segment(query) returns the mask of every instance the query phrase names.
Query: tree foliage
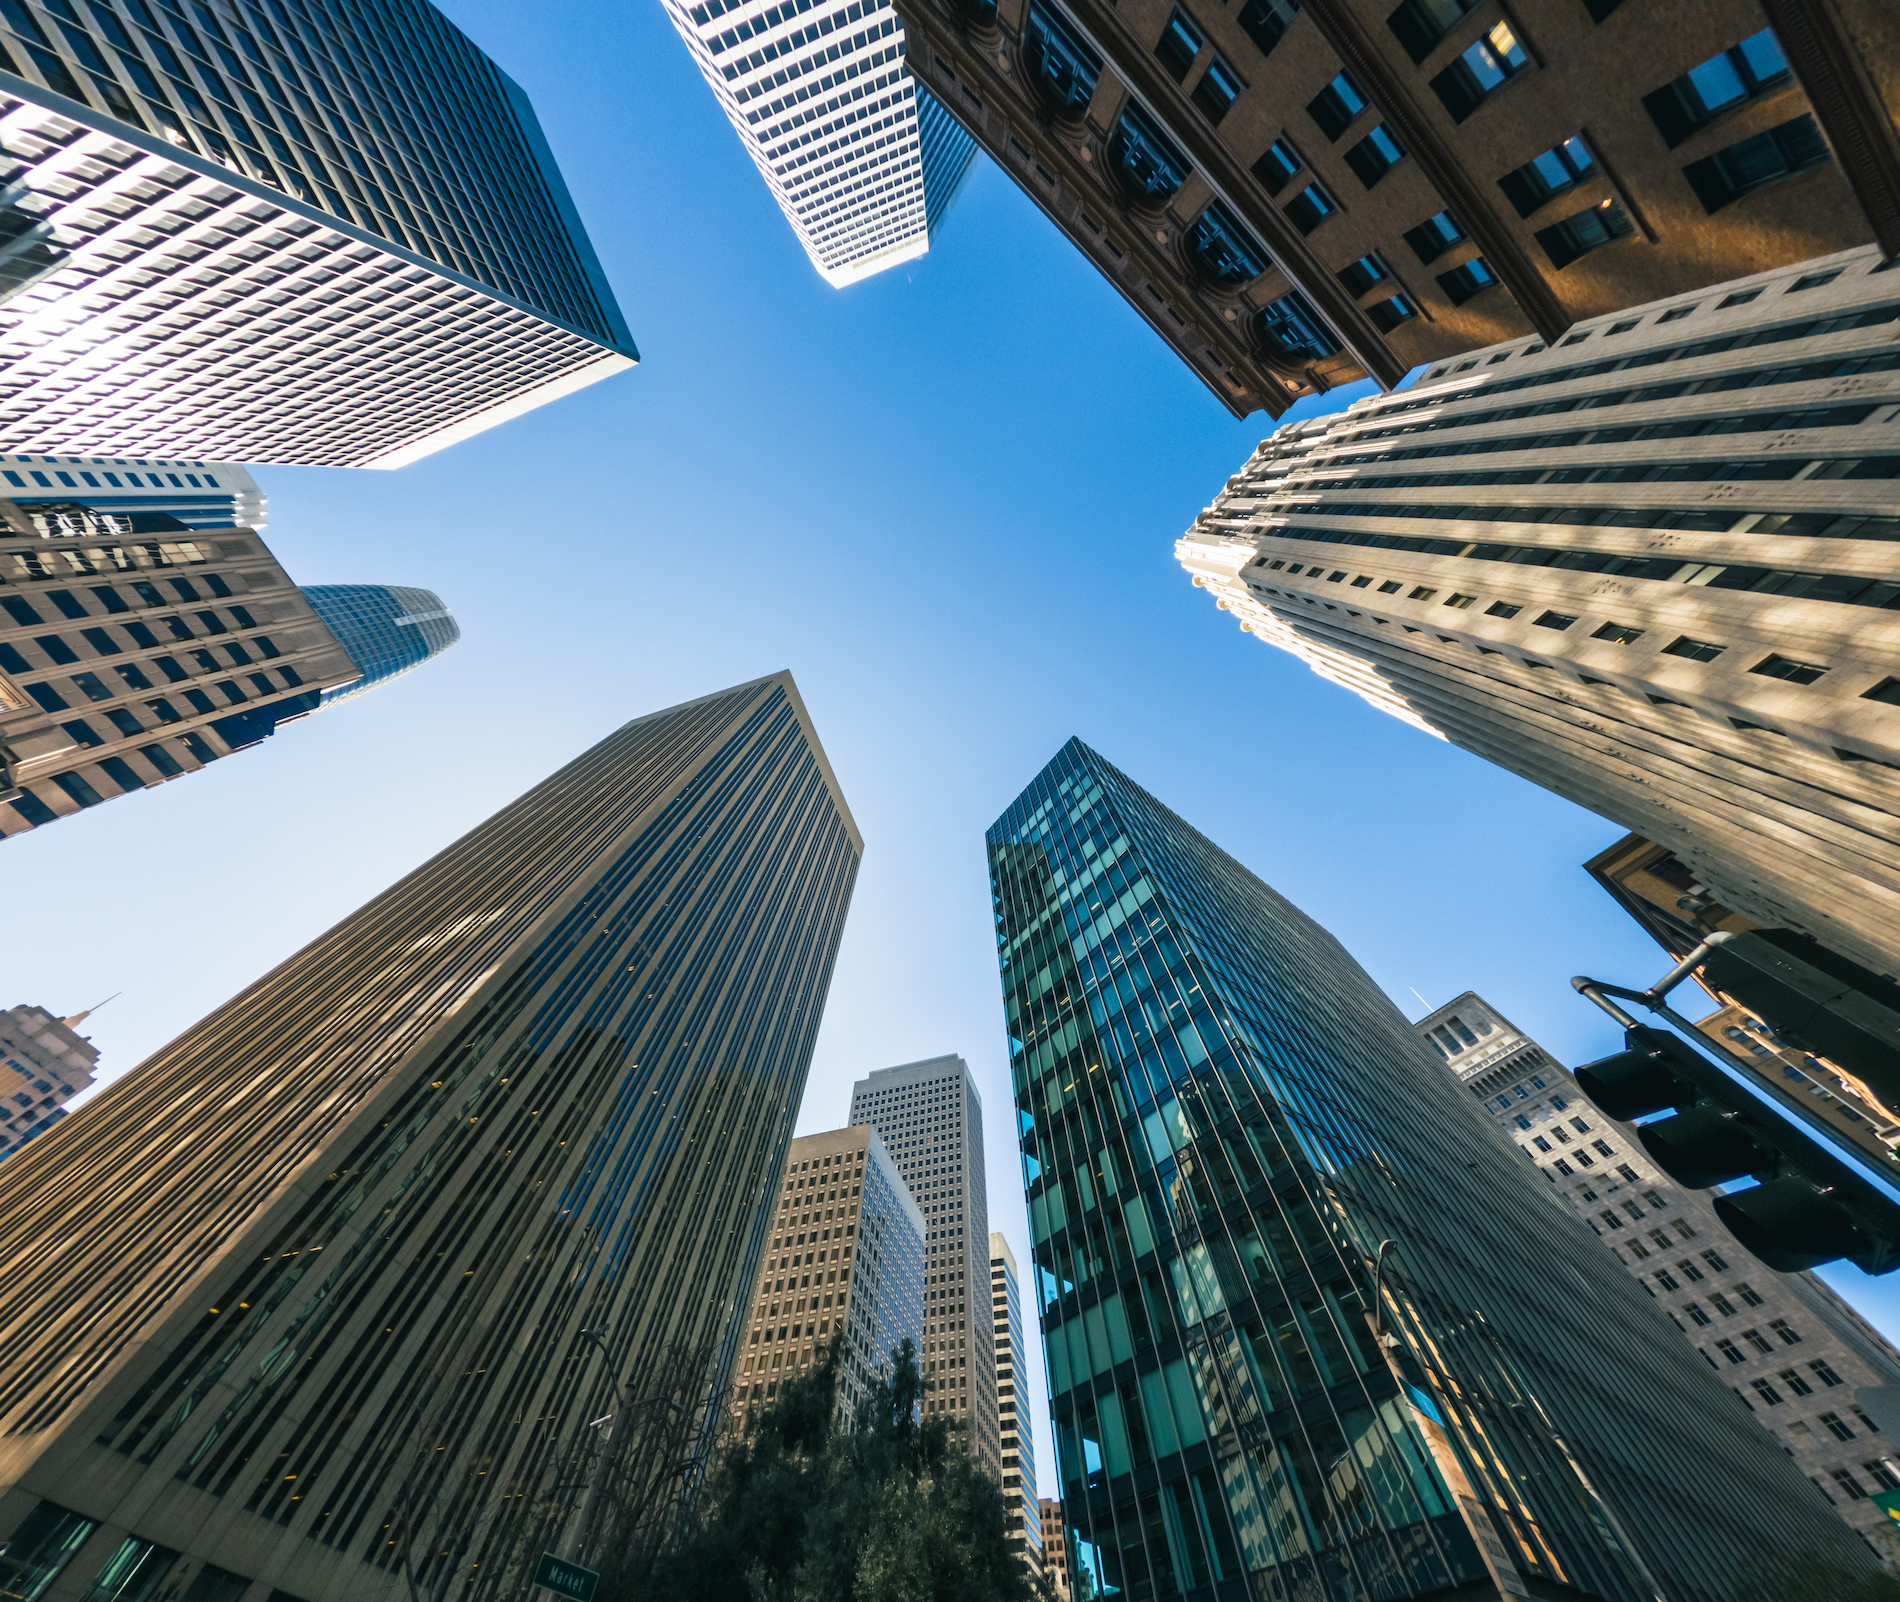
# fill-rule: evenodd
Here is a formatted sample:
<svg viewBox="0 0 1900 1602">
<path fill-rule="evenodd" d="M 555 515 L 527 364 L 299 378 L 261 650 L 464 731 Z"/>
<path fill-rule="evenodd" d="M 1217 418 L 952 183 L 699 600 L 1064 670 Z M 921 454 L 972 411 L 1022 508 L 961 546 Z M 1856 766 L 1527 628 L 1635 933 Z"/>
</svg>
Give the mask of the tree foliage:
<svg viewBox="0 0 1900 1602">
<path fill-rule="evenodd" d="M 610 1602 L 1032 1602 L 1033 1593 L 1017 1556 L 1010 1549 L 1006 1507 L 998 1487 L 969 1457 L 960 1431 L 938 1416 L 917 1417 L 924 1388 L 912 1343 L 907 1340 L 893 1353 L 893 1369 L 846 1423 L 834 1407 L 839 1351 L 835 1341 L 820 1364 L 783 1384 L 779 1396 L 717 1453 L 697 1505 L 669 1548 L 620 1567 Z"/>
</svg>

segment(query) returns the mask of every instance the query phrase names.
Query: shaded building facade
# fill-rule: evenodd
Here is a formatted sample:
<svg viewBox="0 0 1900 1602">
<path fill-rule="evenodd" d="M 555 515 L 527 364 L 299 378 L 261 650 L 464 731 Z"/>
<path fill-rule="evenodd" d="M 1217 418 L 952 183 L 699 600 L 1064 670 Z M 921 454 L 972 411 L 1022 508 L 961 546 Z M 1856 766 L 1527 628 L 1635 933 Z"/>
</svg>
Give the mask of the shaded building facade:
<svg viewBox="0 0 1900 1602">
<path fill-rule="evenodd" d="M 839 1341 L 838 1412 L 849 1420 L 878 1380 L 890 1378 L 892 1352 L 905 1340 L 922 1345 L 924 1221 L 875 1129 L 855 1126 L 794 1139 L 779 1190 L 761 1271 L 751 1295 L 745 1338 L 730 1390 L 738 1416 L 771 1402 L 782 1382 L 822 1361 L 829 1345 Z"/>
<path fill-rule="evenodd" d="M 1026 1369 L 1021 1281 L 1014 1255 L 1001 1232 L 990 1233 L 992 1309 L 1003 1494 L 1009 1520 L 1011 1547 L 1018 1552 L 1033 1583 L 1042 1574 L 1041 1525 L 1036 1488 L 1033 1424 L 1033 1392 Z"/>
<path fill-rule="evenodd" d="M 1413 387 L 1270 436 L 1175 545 L 1181 565 L 1245 628 L 1410 721 L 1678 852 L 1722 886 L 1730 906 L 1764 926 L 1793 928 L 1878 973 L 1900 970 L 1900 596 L 1891 554 L 1900 445 L 1899 285 L 1875 252 L 1862 249 L 1581 325 L 1558 349 L 1523 340 L 1438 365 Z"/>
<path fill-rule="evenodd" d="M 297 1602 L 407 1596 L 413 1582 L 470 1597 L 515 1593 L 538 1553 L 559 1548 L 577 1516 L 576 1443 L 665 1352 L 710 1352 L 709 1418 L 720 1406 L 742 1331 L 861 853 L 861 841 L 790 677 L 781 673 L 632 721 L 465 835 L 118 1081 L 76 1120 L 0 1166 L 0 1208 L 17 1220 L 0 1269 L 0 1525 L 11 1587 L 83 1589 L 128 1552 L 182 1588 L 210 1569 Z M 177 1106 L 192 1108 L 191 1140 L 176 1139 Z"/>
<path fill-rule="evenodd" d="M 1362 1597 L 1455 1591 L 1716 1602 L 1793 1569 L 1871 1574 L 1875 1560 L 1641 1290 L 1488 1122 L 1387 999 L 1332 937 L 1079 741 L 1070 741 L 988 832 L 997 933 L 1071 1573 L 1082 1589 Z"/>
<path fill-rule="evenodd" d="M 813 264 L 830 285 L 841 288 L 921 255 L 965 178 L 976 148 L 968 133 L 919 86 L 905 66 L 906 35 L 888 0 L 786 0 L 765 8 L 722 0 L 666 0 L 665 10 Z"/>
<path fill-rule="evenodd" d="M 924 1341 L 919 1362 L 927 1388 L 925 1411 L 945 1415 L 967 1428 L 969 1448 L 981 1466 L 1000 1480 L 1002 1471 L 990 1320 L 989 1226 L 982 1137 L 982 1103 L 968 1066 L 960 1056 L 949 1055 L 873 1072 L 852 1087 L 851 1122 L 877 1128 L 923 1214 L 925 1230 Z"/>
<path fill-rule="evenodd" d="M 1878 0 L 1776 0 L 1765 15 L 1751 0 L 1487 3 L 1438 0 L 1249 0 L 1229 6 L 1146 0 L 897 0 L 914 42 L 910 68 L 1233 413 L 1282 412 L 1295 397 L 1364 375 L 1389 388 L 1414 364 L 1526 334 L 1553 346 L 1572 325 L 1635 304 L 1878 239 L 1900 252 L 1900 150 L 1892 120 L 1900 99 L 1900 28 Z"/>
<path fill-rule="evenodd" d="M 1900 1353 L 1813 1273 L 1780 1274 L 1755 1258 L 1722 1225 L 1706 1191 L 1684 1190 L 1648 1157 L 1631 1126 L 1612 1122 L 1586 1100 L 1569 1071 L 1477 995 L 1468 992 L 1417 1022 L 1416 1029 L 1444 1058 L 1451 1073 L 1669 1316 L 1751 1413 L 1890 1568 L 1900 1568 L 1900 1528 L 1870 1497 L 1900 1488 L 1900 1448 L 1859 1404 L 1856 1392 L 1872 1386 L 1900 1394 Z"/>
<path fill-rule="evenodd" d="M 7 129 L 0 210 L 0 451 L 396 467 L 633 365 L 638 354 L 526 95 L 425 0 L 273 1 L 187 8 L 176 0 L 45 6 L 21 0 L 0 13 L 0 117 Z"/>
<path fill-rule="evenodd" d="M 261 743 L 285 725 L 428 659 L 460 636 L 452 618 L 431 591 L 363 586 L 299 590 L 252 528 L 191 529 L 164 512 L 101 512 L 79 501 L 22 504 L 0 500 L 0 840 L 127 794 L 156 786 Z"/>
<path fill-rule="evenodd" d="M 85 1012 L 62 1019 L 37 1006 L 21 1005 L 0 1012 L 0 1088 L 0 1160 L 14 1154 L 67 1116 L 65 1103 L 92 1083 L 100 1053 L 76 1028 L 89 1015 Z"/>
</svg>

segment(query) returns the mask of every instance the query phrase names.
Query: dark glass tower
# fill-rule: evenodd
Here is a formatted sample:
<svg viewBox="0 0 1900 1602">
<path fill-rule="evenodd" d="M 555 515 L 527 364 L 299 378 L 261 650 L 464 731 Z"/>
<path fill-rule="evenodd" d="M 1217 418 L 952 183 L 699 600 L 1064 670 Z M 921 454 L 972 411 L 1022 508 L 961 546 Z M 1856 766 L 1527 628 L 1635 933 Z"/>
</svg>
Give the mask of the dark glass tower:
<svg viewBox="0 0 1900 1602">
<path fill-rule="evenodd" d="M 1061 1492 L 1078 1579 L 1086 1594 L 1160 1599 L 1213 1586 L 1219 1596 L 1326 1602 L 1451 1594 L 1729 1602 L 1793 1569 L 1871 1574 L 1875 1561 L 1629 1276 L 1448 1080 L 1436 1058 L 1336 940 L 1080 742 L 1071 741 L 987 834 Z M 1392 1345 L 1382 1349 L 1367 1318 L 1377 1298 Z"/>
<path fill-rule="evenodd" d="M 633 721 L 495 815 L 162 1049 L 87 1109 L 0 1166 L 0 1353 L 0 1595 L 33 1596 L 50 1565 L 74 1594 L 136 1559 L 183 1590 L 208 1566 L 298 1602 L 352 1602 L 408 1590 L 467 1598 L 526 1590 L 522 1567 L 576 1531 L 588 1429 L 680 1352 L 712 1353 L 705 1412 L 716 1410 L 761 1255 L 862 846 L 789 674 L 779 674 Z"/>
<path fill-rule="evenodd" d="M 356 681 L 322 693 L 323 707 L 367 690 L 429 660 L 460 640 L 460 630 L 451 612 L 434 592 L 414 587 L 371 585 L 303 586 L 301 593 L 363 671 Z"/>
</svg>

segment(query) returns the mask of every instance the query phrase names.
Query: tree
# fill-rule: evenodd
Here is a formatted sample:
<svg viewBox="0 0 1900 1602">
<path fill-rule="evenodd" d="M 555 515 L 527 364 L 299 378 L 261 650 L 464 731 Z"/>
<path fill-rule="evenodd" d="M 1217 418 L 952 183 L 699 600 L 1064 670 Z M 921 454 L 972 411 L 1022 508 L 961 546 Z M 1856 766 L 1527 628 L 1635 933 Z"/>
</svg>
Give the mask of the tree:
<svg viewBox="0 0 1900 1602">
<path fill-rule="evenodd" d="M 1007 1514 L 999 1488 L 972 1462 L 959 1431 L 942 1418 L 917 1416 L 924 1387 L 910 1340 L 894 1350 L 891 1376 L 879 1382 L 848 1424 L 840 1420 L 835 1404 L 839 1348 L 835 1341 L 818 1365 L 786 1383 L 744 1438 L 731 1441 L 719 1453 L 697 1507 L 672 1546 L 618 1569 L 620 1584 L 600 1602 L 1032 1602 L 1032 1592 L 1019 1559 L 1009 1548 Z"/>
</svg>

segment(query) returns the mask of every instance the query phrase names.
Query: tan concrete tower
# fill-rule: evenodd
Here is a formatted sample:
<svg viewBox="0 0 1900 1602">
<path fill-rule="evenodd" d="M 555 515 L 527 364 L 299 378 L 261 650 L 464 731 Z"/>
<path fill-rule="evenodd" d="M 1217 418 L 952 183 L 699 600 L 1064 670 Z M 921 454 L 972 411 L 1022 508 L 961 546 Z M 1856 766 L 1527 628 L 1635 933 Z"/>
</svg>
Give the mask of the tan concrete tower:
<svg viewBox="0 0 1900 1602">
<path fill-rule="evenodd" d="M 759 1263 L 862 844 L 789 674 L 777 674 L 630 722 L 417 869 L 133 1070 L 77 1120 L 0 1165 L 0 1214 L 16 1221 L 0 1254 L 0 1533 L 13 1594 L 75 1599 L 135 1563 L 215 1597 L 251 1584 L 288 1602 L 360 1602 L 438 1588 L 465 1598 L 517 1592 L 542 1551 L 588 1561 L 578 1477 L 597 1423 L 680 1350 L 702 1354 L 706 1414 L 718 1408 Z"/>
</svg>

